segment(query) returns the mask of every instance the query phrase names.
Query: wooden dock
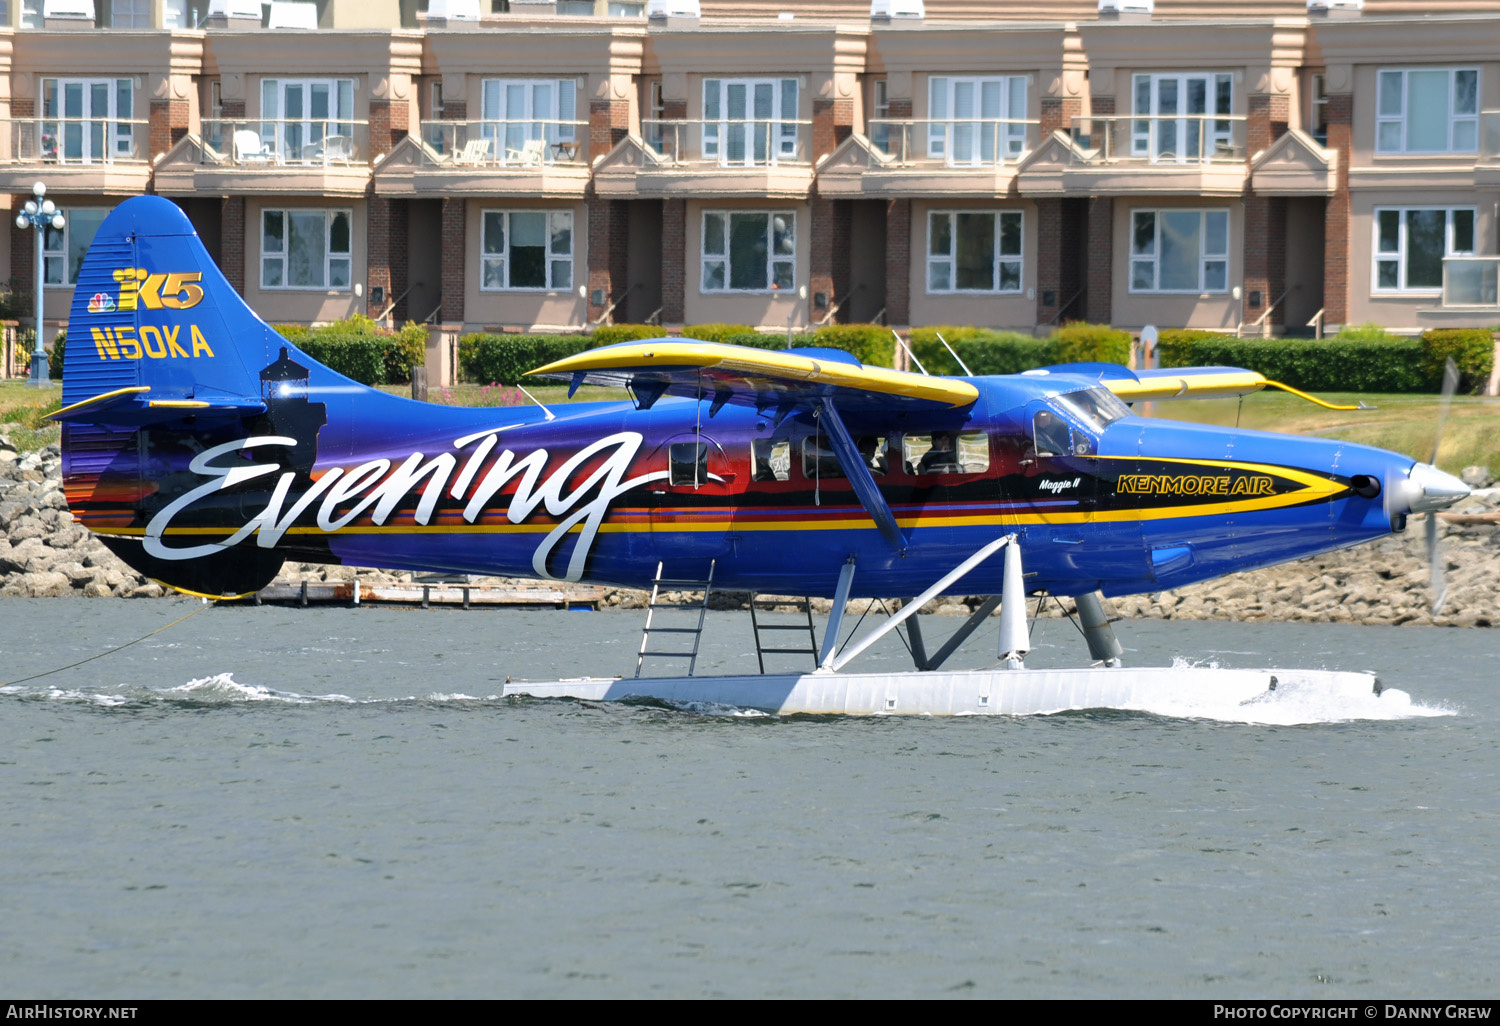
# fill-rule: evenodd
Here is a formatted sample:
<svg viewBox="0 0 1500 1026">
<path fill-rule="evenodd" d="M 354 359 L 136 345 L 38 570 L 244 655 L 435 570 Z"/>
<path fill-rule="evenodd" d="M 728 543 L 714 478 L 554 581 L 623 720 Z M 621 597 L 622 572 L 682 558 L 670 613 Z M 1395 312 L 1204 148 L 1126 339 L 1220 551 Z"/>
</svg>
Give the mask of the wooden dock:
<svg viewBox="0 0 1500 1026">
<path fill-rule="evenodd" d="M 364 605 L 398 605 L 425 608 L 440 606 L 468 609 L 477 607 L 542 608 L 573 610 L 597 610 L 607 594 L 607 589 L 588 586 L 489 586 L 449 582 L 435 583 L 366 584 L 356 579 L 352 581 L 302 582 L 274 582 L 244 601 L 253 605 L 269 604 L 306 606 L 317 605 L 339 605 L 353 607 Z"/>
</svg>

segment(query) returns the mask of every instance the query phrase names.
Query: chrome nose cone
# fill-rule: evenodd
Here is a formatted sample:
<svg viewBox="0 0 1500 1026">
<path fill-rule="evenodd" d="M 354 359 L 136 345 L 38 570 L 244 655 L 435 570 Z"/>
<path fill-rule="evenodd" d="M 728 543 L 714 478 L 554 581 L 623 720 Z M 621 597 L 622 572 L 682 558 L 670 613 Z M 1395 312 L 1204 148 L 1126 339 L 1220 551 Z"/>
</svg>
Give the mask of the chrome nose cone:
<svg viewBox="0 0 1500 1026">
<path fill-rule="evenodd" d="M 1399 504 L 1405 504 L 1405 510 L 1397 512 L 1422 513 L 1442 510 L 1470 495 L 1470 488 L 1459 479 L 1427 463 L 1414 463 L 1403 482 L 1398 485 Z"/>
</svg>

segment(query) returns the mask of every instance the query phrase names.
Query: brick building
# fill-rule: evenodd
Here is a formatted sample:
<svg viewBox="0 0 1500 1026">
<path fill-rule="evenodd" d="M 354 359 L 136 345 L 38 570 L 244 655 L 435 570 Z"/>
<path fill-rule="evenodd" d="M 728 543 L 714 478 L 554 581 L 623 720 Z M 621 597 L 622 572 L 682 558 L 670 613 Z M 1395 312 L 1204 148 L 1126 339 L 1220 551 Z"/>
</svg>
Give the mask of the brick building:
<svg viewBox="0 0 1500 1026">
<path fill-rule="evenodd" d="M 1171 0 L 1147 4 L 1062 0 L 997 5 L 970 0 L 927 0 L 924 16 L 870 17 L 886 3 L 702 2 L 699 16 L 647 16 L 646 3 L 447 0 L 430 15 L 422 0 L 277 0 L 266 9 L 232 0 L 98 0 L 91 18 L 86 4 L 23 0 L 0 13 L 0 196 L 13 208 L 43 179 L 70 222 L 45 243 L 48 324 L 66 320 L 76 268 L 103 213 L 125 196 L 154 191 L 180 202 L 230 279 L 271 322 L 318 322 L 358 313 L 484 329 L 571 330 L 599 321 L 744 322 L 779 329 L 846 319 L 904 325 L 963 323 L 1033 331 L 1070 319 L 1290 334 L 1369 320 L 1402 330 L 1499 322 L 1500 175 L 1500 0 L 1243 0 L 1227 18 L 1220 4 Z M 14 228 L 0 255 L 0 278 L 30 280 L 35 232 Z"/>
</svg>

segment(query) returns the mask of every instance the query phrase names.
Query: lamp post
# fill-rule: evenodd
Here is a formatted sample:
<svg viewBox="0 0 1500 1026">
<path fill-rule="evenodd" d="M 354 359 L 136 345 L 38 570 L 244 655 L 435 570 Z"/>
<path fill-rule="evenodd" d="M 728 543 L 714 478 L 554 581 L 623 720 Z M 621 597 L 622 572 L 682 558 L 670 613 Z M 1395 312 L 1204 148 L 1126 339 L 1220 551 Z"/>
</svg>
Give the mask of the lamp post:
<svg viewBox="0 0 1500 1026">
<path fill-rule="evenodd" d="M 50 378 L 48 372 L 48 359 L 43 343 L 43 310 L 45 229 L 49 226 L 60 232 L 66 225 L 65 218 L 52 201 L 44 199 L 46 190 L 45 184 L 39 181 L 34 184 L 34 199 L 27 201 L 16 219 L 17 226 L 22 229 L 29 227 L 36 229 L 35 347 L 32 357 L 28 388 L 50 388 Z"/>
</svg>

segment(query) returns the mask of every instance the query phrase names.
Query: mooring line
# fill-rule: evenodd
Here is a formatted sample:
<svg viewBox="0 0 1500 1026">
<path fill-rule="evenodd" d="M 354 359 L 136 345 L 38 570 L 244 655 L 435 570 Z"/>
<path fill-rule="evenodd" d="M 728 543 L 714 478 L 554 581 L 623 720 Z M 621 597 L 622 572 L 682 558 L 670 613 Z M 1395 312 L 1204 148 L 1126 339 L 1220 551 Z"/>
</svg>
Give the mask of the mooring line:
<svg viewBox="0 0 1500 1026">
<path fill-rule="evenodd" d="M 0 684 L 0 687 L 8 687 L 27 682 L 68 670 L 115 653 L 164 632 L 218 603 L 211 601 L 204 601 L 193 611 L 154 631 L 133 640 L 71 664 Z"/>
</svg>

